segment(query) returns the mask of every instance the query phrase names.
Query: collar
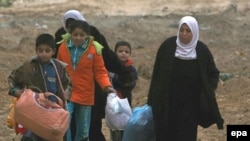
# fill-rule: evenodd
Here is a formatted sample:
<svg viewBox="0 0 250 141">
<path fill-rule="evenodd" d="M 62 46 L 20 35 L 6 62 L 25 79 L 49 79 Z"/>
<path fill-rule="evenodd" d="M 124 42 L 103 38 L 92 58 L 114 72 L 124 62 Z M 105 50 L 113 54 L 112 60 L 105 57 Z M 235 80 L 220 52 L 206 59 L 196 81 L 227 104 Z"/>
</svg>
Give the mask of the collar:
<svg viewBox="0 0 250 141">
<path fill-rule="evenodd" d="M 32 56 L 31 61 L 32 62 L 38 62 L 42 65 L 46 65 L 54 63 L 53 62 L 53 60 L 51 58 L 48 63 L 41 63 L 38 57 L 39 56 Z"/>
<path fill-rule="evenodd" d="M 89 41 L 89 37 L 87 37 L 82 44 L 81 44 L 77 47 L 82 47 L 80 48 L 86 49 L 88 46 Z M 78 46 L 75 46 L 75 45 L 72 40 L 73 39 L 70 39 L 67 45 L 68 45 L 69 48 L 76 47 Z"/>
<path fill-rule="evenodd" d="M 130 57 L 128 60 L 127 59 L 125 63 L 124 61 L 124 65 L 127 66 L 131 66 L 133 63 L 133 61 Z"/>
</svg>

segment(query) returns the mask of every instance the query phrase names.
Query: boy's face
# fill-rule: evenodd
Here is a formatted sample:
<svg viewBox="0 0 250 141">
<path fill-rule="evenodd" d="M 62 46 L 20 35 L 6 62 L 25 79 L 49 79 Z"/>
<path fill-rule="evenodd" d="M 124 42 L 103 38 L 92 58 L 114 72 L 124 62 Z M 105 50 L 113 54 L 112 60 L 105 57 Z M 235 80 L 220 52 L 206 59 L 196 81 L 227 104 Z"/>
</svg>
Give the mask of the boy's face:
<svg viewBox="0 0 250 141">
<path fill-rule="evenodd" d="M 88 34 L 83 30 L 79 28 L 75 28 L 72 32 L 71 34 L 72 40 L 76 46 L 78 46 L 84 42 L 84 41 L 88 36 Z"/>
<path fill-rule="evenodd" d="M 119 46 L 116 51 L 116 54 L 119 59 L 121 62 L 125 62 L 130 56 L 130 52 L 131 54 L 130 49 L 128 46 Z"/>
<path fill-rule="evenodd" d="M 54 50 L 53 48 L 49 46 L 44 44 L 45 45 L 39 45 L 36 49 L 36 55 L 37 53 L 39 60 L 40 58 L 40 61 L 44 63 L 49 62 L 50 58 L 52 58 L 53 53 L 54 55 Z"/>
</svg>

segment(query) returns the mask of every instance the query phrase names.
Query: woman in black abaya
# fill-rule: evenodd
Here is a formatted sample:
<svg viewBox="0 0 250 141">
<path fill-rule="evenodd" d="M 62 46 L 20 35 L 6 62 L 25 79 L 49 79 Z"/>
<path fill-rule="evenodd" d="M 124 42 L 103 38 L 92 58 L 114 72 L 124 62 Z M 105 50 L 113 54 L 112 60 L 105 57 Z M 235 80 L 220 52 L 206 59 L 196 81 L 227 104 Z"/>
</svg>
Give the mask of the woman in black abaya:
<svg viewBox="0 0 250 141">
<path fill-rule="evenodd" d="M 184 16 L 179 22 L 179 27 L 177 36 L 171 37 L 165 40 L 160 47 L 157 53 L 148 96 L 148 104 L 152 106 L 154 121 L 155 125 L 156 141 L 196 141 L 197 135 L 197 130 L 198 124 L 205 128 L 206 128 L 215 123 L 216 123 L 219 129 L 223 129 L 223 119 L 221 118 L 215 97 L 215 92 L 219 78 L 219 72 L 214 62 L 213 57 L 207 46 L 199 40 L 199 30 L 198 23 L 194 17 L 190 16 Z"/>
</svg>

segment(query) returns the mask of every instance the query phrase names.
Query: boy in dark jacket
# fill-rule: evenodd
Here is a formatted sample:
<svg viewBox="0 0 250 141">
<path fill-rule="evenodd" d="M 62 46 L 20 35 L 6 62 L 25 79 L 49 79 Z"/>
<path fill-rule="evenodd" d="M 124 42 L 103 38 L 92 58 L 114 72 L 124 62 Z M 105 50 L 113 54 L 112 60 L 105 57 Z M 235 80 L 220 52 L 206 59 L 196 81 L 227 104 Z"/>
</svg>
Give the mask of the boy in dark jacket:
<svg viewBox="0 0 250 141">
<path fill-rule="evenodd" d="M 49 34 L 44 33 L 39 35 L 36 40 L 36 52 L 37 56 L 33 57 L 31 60 L 24 63 L 19 67 L 12 71 L 8 78 L 8 81 L 10 86 L 9 95 L 16 97 L 20 97 L 26 88 L 37 88 L 34 90 L 44 94 L 45 95 L 40 97 L 46 97 L 46 93 L 52 93 L 56 95 L 64 101 L 69 98 L 71 85 L 69 77 L 65 70 L 66 64 L 59 61 L 51 58 L 54 53 L 55 43 L 53 36 Z M 38 136 L 31 132 L 27 129 L 23 136 L 21 140 L 24 141 L 28 140 L 35 141 L 46 141 L 43 138 Z M 60 82 L 58 78 L 60 78 L 64 91 L 60 87 Z M 63 91 L 68 92 L 66 96 Z"/>
<path fill-rule="evenodd" d="M 123 68 L 122 73 L 118 73 L 109 72 L 109 75 L 114 88 L 116 91 L 119 98 L 127 98 L 130 105 L 131 107 L 132 103 L 132 90 L 135 88 L 137 79 L 138 79 L 137 72 L 134 66 L 133 67 L 133 62 L 131 58 L 131 46 L 129 42 L 125 41 L 118 41 L 115 46 L 115 53 L 119 59 L 123 66 Z M 121 141 L 122 139 L 123 134 L 123 130 L 113 130 L 112 132 L 111 130 L 111 135 L 112 141 Z"/>
<path fill-rule="evenodd" d="M 138 79 L 137 72 L 134 66 L 133 67 L 133 62 L 131 58 L 131 45 L 126 41 L 120 41 L 116 43 L 115 48 L 115 53 L 123 66 L 122 73 L 118 73 L 110 72 L 109 75 L 111 78 L 113 86 L 117 92 L 118 96 L 121 98 L 128 98 L 129 103 L 131 106 L 132 102 L 132 91 L 134 88 L 136 84 L 136 80 Z"/>
</svg>

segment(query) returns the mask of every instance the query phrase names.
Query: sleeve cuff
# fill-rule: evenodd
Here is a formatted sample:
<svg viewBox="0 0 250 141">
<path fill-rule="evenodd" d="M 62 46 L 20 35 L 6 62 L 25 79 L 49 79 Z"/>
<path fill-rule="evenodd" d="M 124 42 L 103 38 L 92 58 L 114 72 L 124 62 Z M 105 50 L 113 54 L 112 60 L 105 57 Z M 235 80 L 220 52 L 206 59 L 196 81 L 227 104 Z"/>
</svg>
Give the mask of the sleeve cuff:
<svg viewBox="0 0 250 141">
<path fill-rule="evenodd" d="M 18 87 L 14 87 L 10 89 L 9 94 L 9 95 L 14 96 L 15 96 L 16 89 L 17 90 L 21 89 Z"/>
</svg>

